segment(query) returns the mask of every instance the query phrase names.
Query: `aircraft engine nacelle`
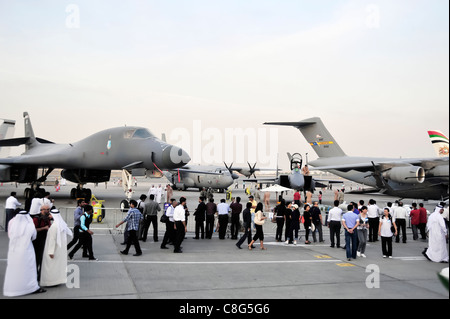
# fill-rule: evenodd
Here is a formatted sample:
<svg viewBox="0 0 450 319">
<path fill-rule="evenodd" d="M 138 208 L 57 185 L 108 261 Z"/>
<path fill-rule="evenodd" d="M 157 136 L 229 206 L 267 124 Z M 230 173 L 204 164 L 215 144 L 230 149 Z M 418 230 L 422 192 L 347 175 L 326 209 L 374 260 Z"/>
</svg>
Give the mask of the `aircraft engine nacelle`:
<svg viewBox="0 0 450 319">
<path fill-rule="evenodd" d="M 439 165 L 441 166 L 436 166 L 436 167 L 428 171 L 427 172 L 427 176 L 434 177 L 436 177 L 448 180 L 449 178 L 449 165 Z"/>
<path fill-rule="evenodd" d="M 10 182 L 11 180 L 11 167 L 7 165 L 0 165 L 0 182 Z"/>
<path fill-rule="evenodd" d="M 108 182 L 110 179 L 111 171 L 107 170 L 97 170 L 75 169 L 66 169 L 61 172 L 61 176 L 66 179 L 72 182 L 80 184 L 93 183 L 97 183 Z"/>
<path fill-rule="evenodd" d="M 38 169 L 34 167 L 12 167 L 8 165 L 0 165 L 0 182 L 12 182 L 27 183 L 31 183 L 37 180 Z"/>
<path fill-rule="evenodd" d="M 187 189 L 186 185 L 183 183 L 176 183 L 175 185 L 176 189 L 180 190 L 184 190 L 183 191 Z"/>
<path fill-rule="evenodd" d="M 422 167 L 412 166 L 403 166 L 399 167 L 394 167 L 386 172 L 383 173 L 383 177 L 391 180 L 395 182 L 409 184 L 414 184 L 423 183 L 425 180 L 425 171 Z"/>
</svg>

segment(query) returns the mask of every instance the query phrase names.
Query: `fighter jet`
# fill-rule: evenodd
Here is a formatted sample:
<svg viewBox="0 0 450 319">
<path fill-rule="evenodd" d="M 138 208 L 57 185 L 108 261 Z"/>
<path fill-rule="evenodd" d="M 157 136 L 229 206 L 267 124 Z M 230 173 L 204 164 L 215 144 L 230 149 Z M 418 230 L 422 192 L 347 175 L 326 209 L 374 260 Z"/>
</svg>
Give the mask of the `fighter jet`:
<svg viewBox="0 0 450 319">
<path fill-rule="evenodd" d="M 320 118 L 316 117 L 297 122 L 276 122 L 264 123 L 268 125 L 274 125 L 291 126 L 299 129 L 307 141 L 319 157 L 318 159 L 308 163 L 317 170 L 328 171 L 336 175 L 355 182 L 371 186 L 376 190 L 382 193 L 400 198 L 427 199 L 443 200 L 449 197 L 449 158 L 428 158 L 406 159 L 382 158 L 354 157 L 347 156 L 326 128 Z"/>
<path fill-rule="evenodd" d="M 25 145 L 25 152 L 20 156 L 4 158 L 0 158 L 0 182 L 9 182 L 28 183 L 34 186 L 26 191 L 26 196 L 32 196 L 33 191 L 43 182 L 54 169 L 63 169 L 60 176 L 79 185 L 76 189 L 72 189 L 71 196 L 90 200 L 91 191 L 82 187 L 87 183 L 97 183 L 110 181 L 111 170 L 123 170 L 137 176 L 142 176 L 150 171 L 161 169 L 175 169 L 186 165 L 190 160 L 189 155 L 182 149 L 164 142 L 155 137 L 148 129 L 141 127 L 129 126 L 107 129 L 92 135 L 76 143 L 62 144 L 56 144 L 35 136 L 28 113 L 23 113 L 25 125 L 25 137 L 20 138 L 0 140 L 0 147 Z M 127 193 L 127 197 L 131 198 L 132 191 Z M 42 168 L 42 176 L 38 175 Z"/>
<path fill-rule="evenodd" d="M 258 183 L 265 184 L 274 184 L 282 186 L 290 189 L 295 190 L 314 193 L 316 187 L 324 187 L 328 186 L 322 183 L 324 181 L 327 183 L 342 183 L 342 180 L 330 180 L 314 179 L 309 173 L 305 174 L 307 165 L 303 166 L 303 157 L 298 153 L 291 154 L 287 153 L 290 163 L 290 168 L 291 172 L 288 174 L 283 174 L 279 175 L 277 169 L 277 175 L 273 178 L 264 178 L 246 179 L 245 181 Z"/>
</svg>

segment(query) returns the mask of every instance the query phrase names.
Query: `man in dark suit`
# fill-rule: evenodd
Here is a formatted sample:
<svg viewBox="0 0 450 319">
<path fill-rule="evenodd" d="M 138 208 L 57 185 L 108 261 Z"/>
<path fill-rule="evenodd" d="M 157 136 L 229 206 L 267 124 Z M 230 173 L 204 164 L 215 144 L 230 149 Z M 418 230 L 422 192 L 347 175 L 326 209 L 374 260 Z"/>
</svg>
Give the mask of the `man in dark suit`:
<svg viewBox="0 0 450 319">
<path fill-rule="evenodd" d="M 247 237 L 248 241 L 248 244 L 250 244 L 252 240 L 251 229 L 251 222 L 252 224 L 251 217 L 251 213 L 252 203 L 248 202 L 243 212 L 243 222 L 245 233 L 241 238 L 236 244 L 236 246 L 240 249 L 242 249 L 241 246 L 243 242 L 244 242 Z"/>
<path fill-rule="evenodd" d="M 204 239 L 205 227 L 204 223 L 206 218 L 206 204 L 204 203 L 205 199 L 202 195 L 199 199 L 199 204 L 194 214 L 195 218 L 195 235 L 194 239 L 199 239 L 199 234 L 201 229 L 201 239 Z"/>
</svg>

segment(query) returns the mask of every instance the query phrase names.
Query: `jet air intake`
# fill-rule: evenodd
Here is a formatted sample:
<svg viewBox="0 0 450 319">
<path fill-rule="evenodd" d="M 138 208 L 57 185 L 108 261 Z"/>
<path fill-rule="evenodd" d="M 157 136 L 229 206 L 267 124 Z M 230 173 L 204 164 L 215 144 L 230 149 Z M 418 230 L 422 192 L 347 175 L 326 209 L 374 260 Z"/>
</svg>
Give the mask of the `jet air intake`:
<svg viewBox="0 0 450 319">
<path fill-rule="evenodd" d="M 395 182 L 407 184 L 419 184 L 425 182 L 425 171 L 422 167 L 414 166 L 403 166 L 399 167 L 395 167 L 383 173 L 383 177 L 391 180 Z"/>
</svg>

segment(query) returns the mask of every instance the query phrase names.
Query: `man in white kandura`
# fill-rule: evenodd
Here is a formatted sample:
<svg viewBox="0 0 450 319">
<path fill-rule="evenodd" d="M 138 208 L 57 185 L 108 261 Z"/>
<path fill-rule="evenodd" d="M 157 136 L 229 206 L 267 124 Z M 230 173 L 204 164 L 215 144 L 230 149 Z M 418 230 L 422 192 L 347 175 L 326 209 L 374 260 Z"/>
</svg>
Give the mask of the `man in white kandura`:
<svg viewBox="0 0 450 319">
<path fill-rule="evenodd" d="M 48 231 L 44 250 L 41 274 L 41 286 L 48 287 L 67 283 L 67 236 L 73 237 L 72 231 L 68 227 L 66 223 L 63 219 L 58 210 L 54 209 L 50 212 L 54 220 Z"/>
<path fill-rule="evenodd" d="M 442 214 L 444 210 L 443 206 L 438 205 L 435 210 L 430 216 L 428 220 L 427 227 L 428 232 L 429 230 L 429 247 L 423 253 L 425 257 L 434 262 L 447 262 L 449 261 L 446 241 L 447 233 L 445 222 L 441 214 Z"/>
<path fill-rule="evenodd" d="M 9 242 L 8 256 L 3 291 L 4 296 L 9 297 L 14 297 L 21 296 L 33 293 L 40 293 L 46 291 L 39 287 L 37 279 L 36 264 L 36 259 L 34 249 L 32 242 L 36 237 L 36 229 L 32 219 L 27 211 L 22 211 L 10 220 L 8 232 Z"/>
</svg>

